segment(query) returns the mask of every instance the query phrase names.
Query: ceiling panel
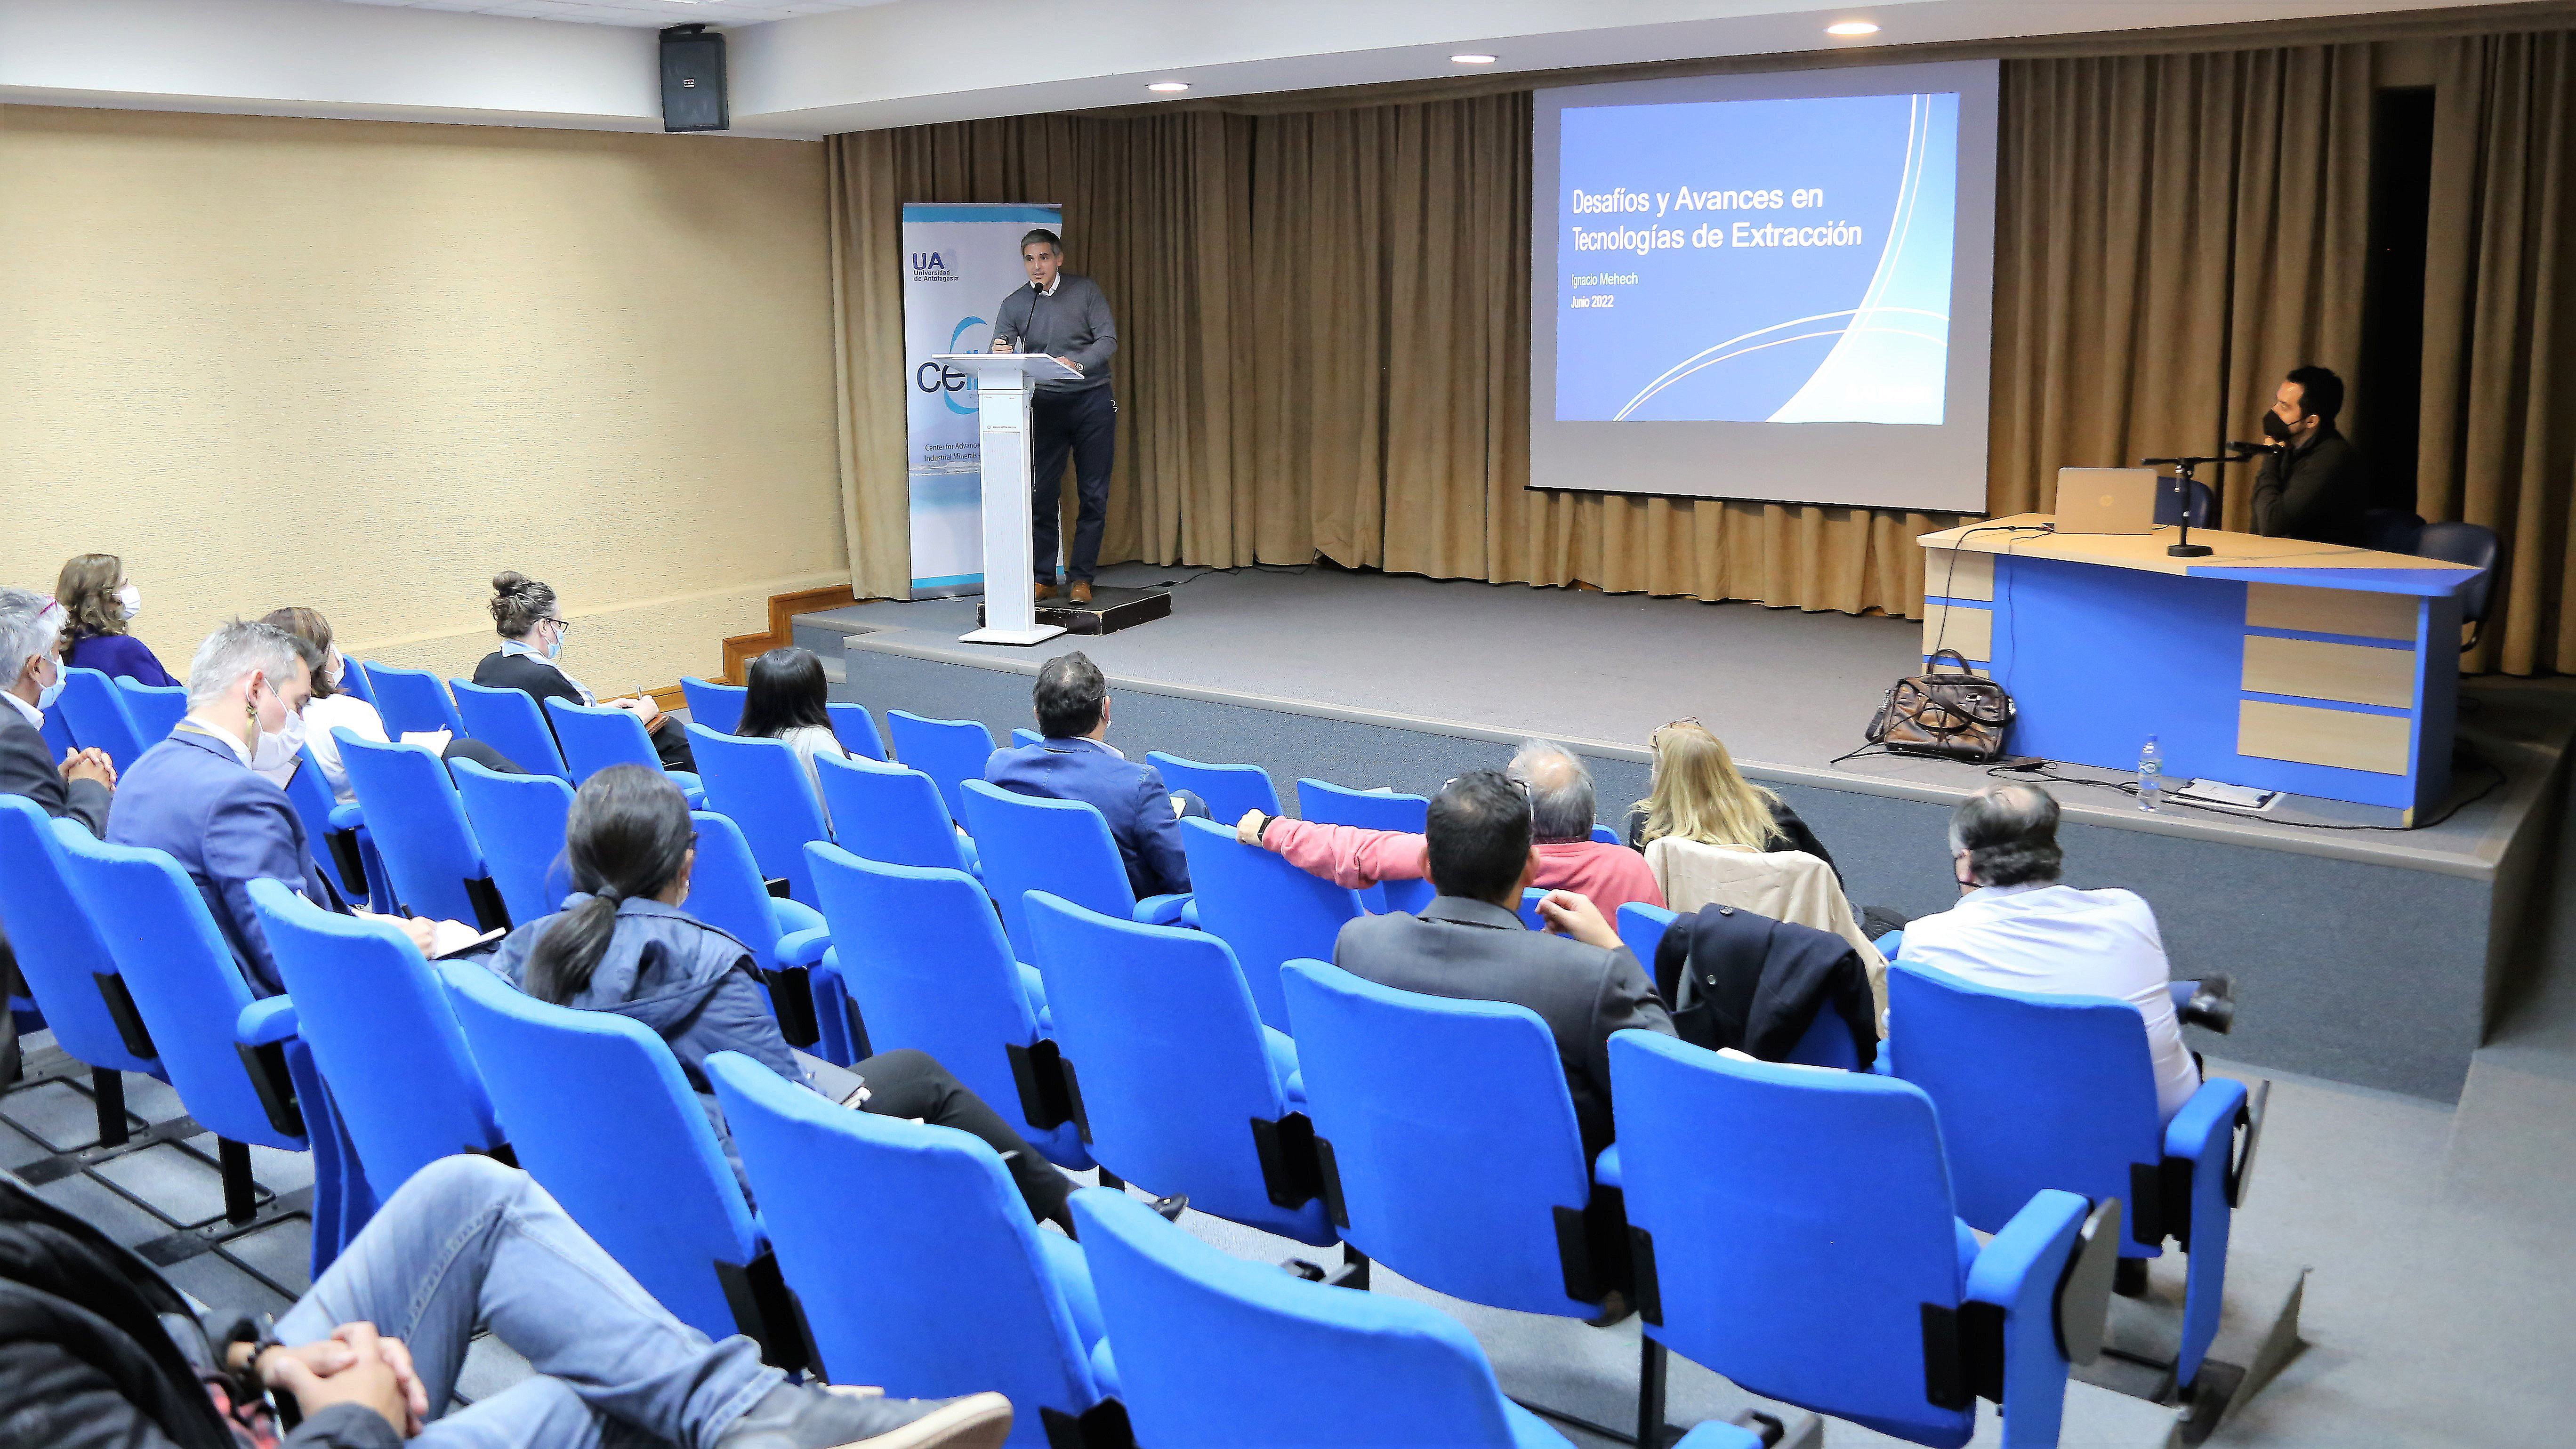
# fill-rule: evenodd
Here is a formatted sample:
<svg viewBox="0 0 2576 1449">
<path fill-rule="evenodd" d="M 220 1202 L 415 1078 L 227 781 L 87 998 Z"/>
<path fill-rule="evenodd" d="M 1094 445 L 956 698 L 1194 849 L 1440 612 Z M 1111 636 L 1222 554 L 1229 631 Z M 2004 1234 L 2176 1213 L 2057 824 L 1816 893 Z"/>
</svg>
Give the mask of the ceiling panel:
<svg viewBox="0 0 2576 1449">
<path fill-rule="evenodd" d="M 344 4 L 423 9 L 581 23 L 654 28 L 696 22 L 718 25 L 738 25 L 863 8 L 898 0 L 753 0 L 500 0 L 337 0 Z"/>
</svg>

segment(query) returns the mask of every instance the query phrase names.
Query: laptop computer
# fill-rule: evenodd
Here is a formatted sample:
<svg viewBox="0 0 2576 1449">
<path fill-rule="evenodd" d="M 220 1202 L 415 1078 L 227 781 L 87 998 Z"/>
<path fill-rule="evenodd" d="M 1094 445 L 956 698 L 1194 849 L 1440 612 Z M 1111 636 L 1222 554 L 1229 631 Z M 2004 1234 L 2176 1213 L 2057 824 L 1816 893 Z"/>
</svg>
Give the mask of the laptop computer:
<svg viewBox="0 0 2576 1449">
<path fill-rule="evenodd" d="M 2059 469 L 2054 530 L 2061 534 L 2148 534 L 2155 530 L 2159 475 L 2153 468 L 2095 468 L 2071 467 Z"/>
</svg>

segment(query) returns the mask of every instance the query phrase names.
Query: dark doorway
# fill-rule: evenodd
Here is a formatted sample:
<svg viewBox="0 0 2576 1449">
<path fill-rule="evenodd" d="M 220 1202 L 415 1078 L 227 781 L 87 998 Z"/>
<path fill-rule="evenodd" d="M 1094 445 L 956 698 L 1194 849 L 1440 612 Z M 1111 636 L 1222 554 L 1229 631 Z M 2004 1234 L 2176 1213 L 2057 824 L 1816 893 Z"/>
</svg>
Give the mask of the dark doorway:
<svg viewBox="0 0 2576 1449">
<path fill-rule="evenodd" d="M 2371 463 L 2376 506 L 2415 510 L 2422 379 L 2423 318 L 2435 96 L 2432 87 L 2384 88 L 2375 96 L 2365 284 L 2359 372 L 2353 392 L 2356 405 L 2341 422 Z"/>
</svg>

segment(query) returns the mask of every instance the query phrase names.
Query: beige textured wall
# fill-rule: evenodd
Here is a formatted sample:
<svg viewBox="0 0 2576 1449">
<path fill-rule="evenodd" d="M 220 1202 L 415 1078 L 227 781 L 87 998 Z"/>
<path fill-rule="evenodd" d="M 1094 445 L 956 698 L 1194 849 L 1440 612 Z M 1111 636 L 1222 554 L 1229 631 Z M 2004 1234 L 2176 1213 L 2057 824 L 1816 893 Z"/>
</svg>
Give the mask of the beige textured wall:
<svg viewBox="0 0 2576 1449">
<path fill-rule="evenodd" d="M 767 596 L 848 581 L 836 475 L 823 147 L 782 141 L 0 106 L 0 580 L 48 589 L 69 553 L 118 552 L 147 599 L 135 631 L 177 673 L 214 623 L 294 602 L 325 611 L 350 655 L 462 674 L 492 646 L 487 580 L 509 567 L 553 583 L 575 628 L 565 666 L 603 695 L 720 668 L 722 636 L 765 629 Z"/>
</svg>

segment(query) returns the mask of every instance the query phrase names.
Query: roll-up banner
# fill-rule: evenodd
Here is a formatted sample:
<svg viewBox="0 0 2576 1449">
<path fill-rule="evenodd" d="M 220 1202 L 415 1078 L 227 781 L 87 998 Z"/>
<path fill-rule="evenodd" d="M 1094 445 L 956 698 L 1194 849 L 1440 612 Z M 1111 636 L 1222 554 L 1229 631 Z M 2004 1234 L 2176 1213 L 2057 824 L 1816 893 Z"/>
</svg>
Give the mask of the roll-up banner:
<svg viewBox="0 0 2576 1449">
<path fill-rule="evenodd" d="M 990 346 L 992 314 L 1004 297 L 1027 281 L 1020 258 L 1020 238 L 1032 228 L 1061 232 L 1061 206 L 1045 204 L 906 204 L 902 216 L 912 598 L 980 593 L 983 585 L 980 524 L 981 464 L 975 379 L 930 360 L 941 354 L 980 351 Z"/>
</svg>

